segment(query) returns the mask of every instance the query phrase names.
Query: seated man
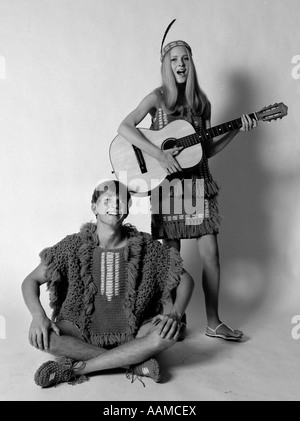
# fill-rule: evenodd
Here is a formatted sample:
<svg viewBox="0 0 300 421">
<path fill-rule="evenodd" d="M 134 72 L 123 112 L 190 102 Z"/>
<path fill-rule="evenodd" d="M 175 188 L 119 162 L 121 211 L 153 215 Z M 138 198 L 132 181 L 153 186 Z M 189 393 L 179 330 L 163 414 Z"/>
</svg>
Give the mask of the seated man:
<svg viewBox="0 0 300 421">
<path fill-rule="evenodd" d="M 120 367 L 130 369 L 132 375 L 150 377 L 157 383 L 160 379 L 160 370 L 158 362 L 153 356 L 175 344 L 181 328 L 181 318 L 189 302 L 193 288 L 193 279 L 183 270 L 180 255 L 176 250 L 164 247 L 160 242 L 152 240 L 149 234 L 137 231 L 131 224 L 122 224 L 128 214 L 131 198 L 127 188 L 117 181 L 108 181 L 98 185 L 92 196 L 92 210 L 96 217 L 96 223 L 88 223 L 83 225 L 79 233 L 70 235 L 55 245 L 42 251 L 40 265 L 23 280 L 22 289 L 24 300 L 33 318 L 30 326 L 29 340 L 32 345 L 53 355 L 62 358 L 44 363 L 35 373 L 35 383 L 42 387 L 48 387 L 63 382 L 79 382 L 84 379 L 86 374 Z M 47 283 L 50 293 L 50 305 L 53 309 L 52 321 L 48 318 L 39 298 L 41 285 Z M 176 291 L 176 298 L 168 314 L 163 314 L 163 303 Z"/>
</svg>

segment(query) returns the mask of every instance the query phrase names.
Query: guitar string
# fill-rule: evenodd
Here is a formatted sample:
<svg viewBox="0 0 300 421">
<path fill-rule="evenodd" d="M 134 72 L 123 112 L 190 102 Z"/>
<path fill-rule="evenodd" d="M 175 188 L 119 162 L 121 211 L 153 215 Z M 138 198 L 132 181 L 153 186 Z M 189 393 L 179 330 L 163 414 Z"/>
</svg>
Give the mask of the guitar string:
<svg viewBox="0 0 300 421">
<path fill-rule="evenodd" d="M 183 137 L 179 139 L 175 139 L 169 140 L 169 145 L 171 149 L 176 146 L 181 147 L 181 146 L 185 148 L 195 145 L 199 142 L 199 138 L 206 140 L 212 137 L 214 137 L 227 132 L 231 131 L 231 128 L 236 129 L 241 127 L 241 118 L 225 123 L 219 125 L 208 129 L 202 132 L 200 135 L 194 134 Z"/>
</svg>

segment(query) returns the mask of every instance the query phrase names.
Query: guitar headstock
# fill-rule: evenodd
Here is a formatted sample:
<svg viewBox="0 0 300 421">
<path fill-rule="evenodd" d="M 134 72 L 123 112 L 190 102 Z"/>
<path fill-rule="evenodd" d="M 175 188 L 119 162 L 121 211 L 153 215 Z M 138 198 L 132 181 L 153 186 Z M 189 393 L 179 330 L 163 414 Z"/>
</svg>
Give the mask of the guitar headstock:
<svg viewBox="0 0 300 421">
<path fill-rule="evenodd" d="M 273 120 L 281 119 L 288 114 L 288 108 L 285 104 L 281 102 L 282 103 L 276 103 L 263 108 L 259 111 L 255 113 L 259 121 L 260 120 L 265 121 L 269 121 L 269 122 Z"/>
</svg>

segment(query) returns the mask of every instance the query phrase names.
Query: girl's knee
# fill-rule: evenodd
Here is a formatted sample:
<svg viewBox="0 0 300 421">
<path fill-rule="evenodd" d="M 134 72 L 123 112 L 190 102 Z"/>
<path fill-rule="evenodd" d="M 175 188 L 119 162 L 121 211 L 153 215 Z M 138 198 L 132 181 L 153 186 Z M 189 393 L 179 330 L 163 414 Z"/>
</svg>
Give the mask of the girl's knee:
<svg viewBox="0 0 300 421">
<path fill-rule="evenodd" d="M 216 238 L 213 236 L 206 236 L 208 237 L 201 238 L 198 243 L 199 253 L 203 264 L 219 264 L 219 253 L 218 244 Z"/>
</svg>

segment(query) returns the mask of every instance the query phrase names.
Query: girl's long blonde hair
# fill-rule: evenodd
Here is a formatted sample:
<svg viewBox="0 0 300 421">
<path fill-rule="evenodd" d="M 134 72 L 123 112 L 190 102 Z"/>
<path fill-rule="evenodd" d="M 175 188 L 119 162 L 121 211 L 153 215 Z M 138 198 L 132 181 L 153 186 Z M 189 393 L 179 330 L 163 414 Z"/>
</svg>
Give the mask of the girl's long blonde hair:
<svg viewBox="0 0 300 421">
<path fill-rule="evenodd" d="M 188 105 L 195 114 L 200 115 L 204 113 L 208 115 L 209 114 L 210 104 L 205 94 L 199 86 L 198 79 L 194 63 L 190 51 L 186 48 L 186 52 L 189 58 L 190 65 L 185 89 L 185 96 Z M 171 63 L 171 49 L 165 56 L 161 68 L 163 99 L 164 110 L 169 114 L 174 113 L 178 107 L 178 91 L 175 77 L 172 70 Z"/>
</svg>

